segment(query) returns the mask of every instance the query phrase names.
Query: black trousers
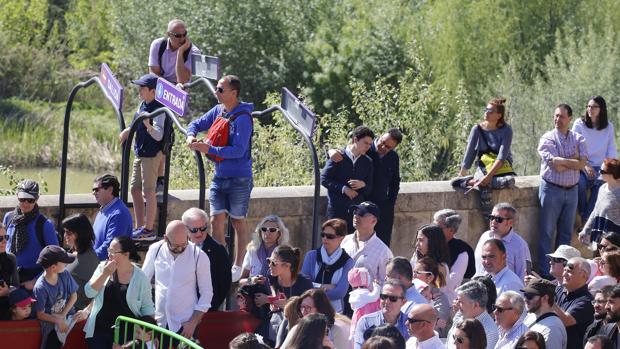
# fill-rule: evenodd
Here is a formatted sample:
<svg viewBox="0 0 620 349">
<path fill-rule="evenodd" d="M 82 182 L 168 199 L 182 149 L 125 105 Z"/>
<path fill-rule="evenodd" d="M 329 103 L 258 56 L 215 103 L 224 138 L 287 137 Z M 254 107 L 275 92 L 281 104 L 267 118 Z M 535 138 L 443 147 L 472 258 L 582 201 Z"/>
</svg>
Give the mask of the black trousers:
<svg viewBox="0 0 620 349">
<path fill-rule="evenodd" d="M 389 247 L 390 245 L 394 220 L 394 205 L 387 203 L 382 205 L 378 205 L 380 210 L 380 216 L 377 223 L 375 227 L 375 231 L 378 237 Z"/>
</svg>

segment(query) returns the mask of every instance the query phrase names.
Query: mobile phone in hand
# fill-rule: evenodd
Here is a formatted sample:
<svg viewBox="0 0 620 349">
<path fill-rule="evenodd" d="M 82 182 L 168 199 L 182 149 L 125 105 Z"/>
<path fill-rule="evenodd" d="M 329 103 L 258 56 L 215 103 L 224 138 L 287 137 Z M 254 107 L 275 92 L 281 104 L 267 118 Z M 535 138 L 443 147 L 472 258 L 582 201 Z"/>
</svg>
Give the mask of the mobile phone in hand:
<svg viewBox="0 0 620 349">
<path fill-rule="evenodd" d="M 526 260 L 526 275 L 531 275 L 532 273 L 532 262 L 530 260 Z"/>
</svg>

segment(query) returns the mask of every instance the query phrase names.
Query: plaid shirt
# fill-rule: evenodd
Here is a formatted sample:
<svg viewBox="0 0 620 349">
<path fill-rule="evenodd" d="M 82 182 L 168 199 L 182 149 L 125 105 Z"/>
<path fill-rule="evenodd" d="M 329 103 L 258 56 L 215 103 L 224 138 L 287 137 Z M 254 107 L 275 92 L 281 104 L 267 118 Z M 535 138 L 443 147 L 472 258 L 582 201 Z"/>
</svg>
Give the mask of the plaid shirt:
<svg viewBox="0 0 620 349">
<path fill-rule="evenodd" d="M 579 170 L 568 169 L 561 172 L 557 171 L 551 164 L 551 160 L 555 157 L 559 157 L 568 159 L 573 158 L 587 157 L 587 150 L 585 138 L 579 134 L 569 130 L 566 136 L 561 133 L 556 129 L 545 133 L 540 139 L 538 147 L 538 152 L 542 160 L 540 174 L 542 179 L 553 184 L 564 186 L 572 186 L 577 184 L 579 180 Z"/>
</svg>

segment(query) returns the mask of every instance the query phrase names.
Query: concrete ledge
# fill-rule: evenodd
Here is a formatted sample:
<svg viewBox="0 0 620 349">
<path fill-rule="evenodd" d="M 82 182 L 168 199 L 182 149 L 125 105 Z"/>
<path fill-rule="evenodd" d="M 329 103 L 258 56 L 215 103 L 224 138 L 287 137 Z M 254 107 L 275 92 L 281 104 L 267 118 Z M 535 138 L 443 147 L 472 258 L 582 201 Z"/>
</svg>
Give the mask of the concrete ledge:
<svg viewBox="0 0 620 349">
<path fill-rule="evenodd" d="M 413 243 L 417 229 L 420 225 L 431 222 L 434 211 L 444 208 L 456 209 L 464 217 L 458 236 L 474 246 L 480 235 L 486 228 L 479 210 L 479 199 L 477 190 L 467 195 L 452 189 L 448 181 L 402 183 L 395 211 L 395 221 L 391 246 L 394 254 L 410 257 L 413 251 Z M 263 216 L 275 213 L 282 217 L 291 233 L 291 243 L 306 251 L 311 248 L 312 200 L 314 190 L 313 186 L 295 186 L 293 187 L 268 187 L 254 188 L 251 199 L 249 217 L 249 225 L 253 229 Z M 539 211 L 538 192 L 539 176 L 517 177 L 515 188 L 493 191 L 493 202 L 510 202 L 518 209 L 518 215 L 515 224 L 517 230 L 530 244 L 531 251 L 535 255 L 537 228 Z M 171 190 L 168 211 L 168 220 L 179 219 L 186 209 L 198 206 L 198 190 Z M 58 195 L 43 195 L 39 201 L 40 208 L 45 215 L 56 219 L 58 212 Z M 73 194 L 66 196 L 66 204 L 96 204 L 92 194 Z M 17 202 L 14 196 L 0 198 L 0 214 L 4 215 L 8 211 L 13 210 Z M 66 215 L 82 212 L 93 219 L 97 212 L 96 207 L 87 209 L 68 209 Z M 325 220 L 326 202 L 326 191 L 322 187 L 319 209 L 321 220 Z"/>
</svg>

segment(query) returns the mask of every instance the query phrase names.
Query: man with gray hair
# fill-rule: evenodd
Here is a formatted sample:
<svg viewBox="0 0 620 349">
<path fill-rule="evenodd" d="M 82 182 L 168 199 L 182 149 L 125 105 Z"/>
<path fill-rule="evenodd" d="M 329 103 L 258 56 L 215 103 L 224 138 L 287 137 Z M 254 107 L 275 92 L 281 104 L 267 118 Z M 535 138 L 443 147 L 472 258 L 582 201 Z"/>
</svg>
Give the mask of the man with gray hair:
<svg viewBox="0 0 620 349">
<path fill-rule="evenodd" d="M 443 209 L 434 213 L 434 223 L 438 225 L 442 230 L 447 242 L 451 259 L 449 267 L 449 274 L 447 278 L 447 289 L 456 289 L 462 282 L 464 278 L 470 279 L 475 273 L 475 263 L 474 252 L 470 245 L 464 241 L 453 237 L 457 232 L 462 221 L 462 217 L 457 211 L 450 209 Z"/>
<path fill-rule="evenodd" d="M 523 313 L 525 306 L 524 298 L 517 292 L 513 291 L 507 291 L 499 295 L 495 303 L 494 311 L 496 322 L 499 328 L 499 339 L 494 349 L 513 349 L 522 334 L 528 331 L 528 327 L 524 325 L 521 316 Z"/>
<path fill-rule="evenodd" d="M 188 229 L 182 221 L 176 220 L 170 222 L 166 228 L 164 239 L 151 245 L 146 255 L 142 269 L 149 280 L 155 277 L 155 319 L 158 325 L 180 334 L 187 338 L 192 338 L 197 326 L 211 306 L 211 301 L 213 294 L 211 282 L 210 263 L 205 253 L 193 243 L 188 241 Z"/>
<path fill-rule="evenodd" d="M 583 337 L 587 328 L 593 321 L 594 308 L 592 304 L 593 298 L 587 287 L 587 281 L 591 272 L 589 263 L 583 257 L 574 257 L 569 259 L 564 269 L 561 287 L 557 287 L 556 292 L 556 300 L 553 306 L 553 310 L 559 317 L 566 328 L 567 336 L 567 349 L 573 349 L 581 348 L 583 344 Z"/>
<path fill-rule="evenodd" d="M 531 262 L 531 256 L 528 244 L 514 229 L 514 220 L 516 216 L 516 209 L 508 203 L 499 203 L 492 209 L 492 214 L 488 216 L 490 229 L 482 234 L 475 249 L 476 267 L 476 275 L 485 275 L 486 272 L 482 263 L 482 248 L 485 242 L 490 239 L 501 239 L 505 246 L 507 251 L 507 262 L 508 268 L 514 272 L 522 281 L 526 274 L 526 265 Z"/>
<path fill-rule="evenodd" d="M 174 84 L 179 83 L 186 83 L 190 81 L 191 77 L 191 61 L 190 54 L 200 54 L 200 50 L 196 46 L 192 44 L 189 38 L 185 23 L 181 20 L 177 19 L 173 19 L 168 23 L 167 30 L 164 37 L 156 39 L 151 43 L 148 63 L 150 72 L 161 77 Z"/>
<path fill-rule="evenodd" d="M 493 349 L 499 338 L 498 327 L 493 319 L 486 310 L 488 299 L 488 293 L 485 285 L 478 281 L 469 281 L 456 289 L 457 294 L 457 298 L 455 302 L 455 307 L 457 311 L 455 315 L 452 327 L 449 332 L 447 338 L 452 338 L 456 330 L 456 326 L 464 319 L 477 319 L 482 325 L 485 331 L 487 341 L 487 345 L 486 349 Z M 447 349 L 455 349 L 454 341 L 448 340 Z"/>
<path fill-rule="evenodd" d="M 205 252 L 210 262 L 210 270 L 213 289 L 213 296 L 210 311 L 217 311 L 223 303 L 230 290 L 232 281 L 231 266 L 228 254 L 225 247 L 220 244 L 210 236 L 208 229 L 209 227 L 209 216 L 204 210 L 194 207 L 184 211 L 181 219 L 188 229 L 189 236 L 189 240 Z"/>
</svg>

